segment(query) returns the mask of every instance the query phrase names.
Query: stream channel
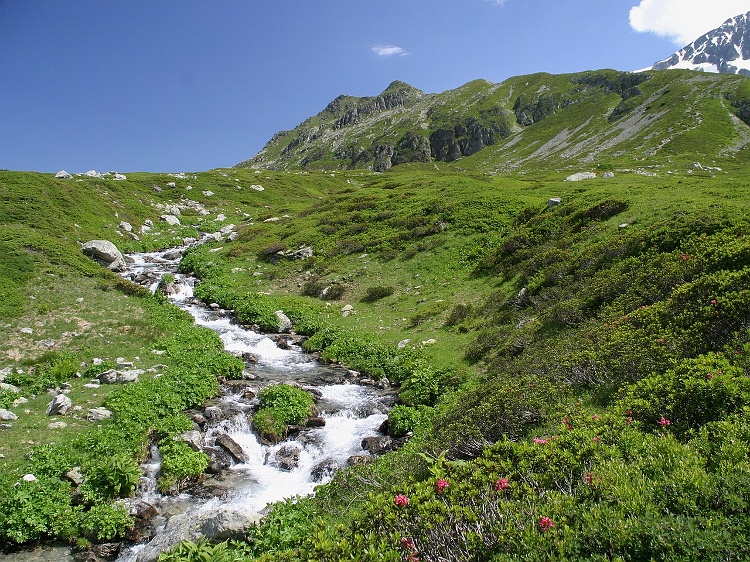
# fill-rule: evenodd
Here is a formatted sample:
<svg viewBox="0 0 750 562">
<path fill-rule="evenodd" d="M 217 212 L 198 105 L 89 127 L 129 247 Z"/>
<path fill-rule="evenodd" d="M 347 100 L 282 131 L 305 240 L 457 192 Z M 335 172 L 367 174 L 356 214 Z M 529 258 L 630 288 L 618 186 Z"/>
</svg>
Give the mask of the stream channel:
<svg viewBox="0 0 750 562">
<path fill-rule="evenodd" d="M 231 312 L 201 303 L 192 296 L 196 278 L 176 273 L 184 248 L 128 256 L 128 270 L 121 275 L 155 291 L 164 275 L 171 274 L 175 277 L 174 290 L 168 299 L 194 317 L 197 324 L 213 330 L 219 334 L 228 352 L 247 359 L 244 374 L 247 384 L 221 385 L 221 395 L 208 403 L 221 411 L 221 415 L 199 426 L 201 446 L 207 451 L 220 449 L 216 443 L 217 436 L 226 435 L 243 449 L 244 463 L 233 459 L 220 474 L 210 476 L 197 490 L 177 495 L 163 495 L 157 492 L 155 484 L 160 465 L 158 450 L 152 446 L 151 456 L 142 467 L 144 473 L 136 493 L 137 499 L 152 505 L 158 513 L 152 522 L 157 530 L 151 542 L 122 549 L 116 562 L 141 562 L 155 559 L 155 554 L 174 545 L 180 533 L 173 529 L 191 527 L 189 533 L 196 535 L 195 521 L 209 521 L 209 527 L 215 518 L 226 520 L 238 517 L 240 522 L 254 520 L 269 503 L 300 495 L 310 495 L 316 486 L 330 480 L 335 470 L 369 455 L 363 448 L 363 439 L 380 435 L 378 430 L 394 401 L 394 392 L 359 383 L 341 366 L 321 364 L 299 347 L 292 336 L 280 335 L 274 338 L 250 330 L 237 323 Z M 278 444 L 262 443 L 253 432 L 249 420 L 257 403 L 256 392 L 268 384 L 283 382 L 298 385 L 312 392 L 321 427 L 305 428 Z M 44 548 L 0 557 L 15 562 L 73 560 L 68 548 Z M 156 355 L 143 363 L 159 363 Z"/>
</svg>

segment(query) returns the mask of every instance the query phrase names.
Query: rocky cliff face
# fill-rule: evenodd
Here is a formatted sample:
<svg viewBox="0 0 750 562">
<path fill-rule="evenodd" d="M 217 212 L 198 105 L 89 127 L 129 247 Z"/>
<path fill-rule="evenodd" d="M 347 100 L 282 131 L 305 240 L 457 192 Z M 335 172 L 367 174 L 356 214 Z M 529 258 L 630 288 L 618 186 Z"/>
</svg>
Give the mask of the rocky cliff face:
<svg viewBox="0 0 750 562">
<path fill-rule="evenodd" d="M 750 12 L 728 19 L 722 26 L 703 35 L 668 58 L 654 64 L 651 70 L 680 69 L 685 69 L 724 73 L 750 75 Z"/>
</svg>

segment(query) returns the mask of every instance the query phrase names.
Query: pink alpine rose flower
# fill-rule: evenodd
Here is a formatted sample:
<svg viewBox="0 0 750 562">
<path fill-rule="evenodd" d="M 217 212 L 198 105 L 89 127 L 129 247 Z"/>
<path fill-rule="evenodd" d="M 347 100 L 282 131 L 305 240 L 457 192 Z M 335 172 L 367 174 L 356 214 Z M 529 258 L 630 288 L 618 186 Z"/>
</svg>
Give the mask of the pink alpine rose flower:
<svg viewBox="0 0 750 562">
<path fill-rule="evenodd" d="M 438 493 L 442 493 L 444 490 L 450 486 L 450 484 L 447 480 L 441 479 L 437 479 L 436 484 L 436 489 Z"/>
<path fill-rule="evenodd" d="M 408 505 L 409 501 L 408 497 L 402 494 L 397 494 L 394 498 L 394 504 L 400 507 L 404 507 Z"/>
<path fill-rule="evenodd" d="M 552 519 L 546 516 L 540 518 L 538 525 L 541 531 L 544 532 L 554 527 L 554 523 Z"/>
</svg>

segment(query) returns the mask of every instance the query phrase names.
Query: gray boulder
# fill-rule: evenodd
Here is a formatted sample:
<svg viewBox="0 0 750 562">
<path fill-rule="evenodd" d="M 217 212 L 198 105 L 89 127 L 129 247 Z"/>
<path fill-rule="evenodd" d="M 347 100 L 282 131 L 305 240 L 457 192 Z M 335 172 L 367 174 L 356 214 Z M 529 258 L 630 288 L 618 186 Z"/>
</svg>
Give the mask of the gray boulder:
<svg viewBox="0 0 750 562">
<path fill-rule="evenodd" d="M 5 421 L 13 421 L 17 419 L 17 415 L 10 411 L 11 410 L 4 409 L 0 409 L 0 420 Z"/>
<path fill-rule="evenodd" d="M 96 377 L 101 384 L 113 384 L 117 382 L 117 371 L 114 369 L 110 369 L 101 373 Z"/>
<path fill-rule="evenodd" d="M 117 382 L 123 384 L 129 383 L 138 382 L 139 376 L 145 372 L 141 369 L 135 369 L 131 370 L 118 371 Z"/>
<path fill-rule="evenodd" d="M 126 267 L 126 263 L 121 253 L 117 248 L 114 243 L 106 240 L 93 240 L 82 244 L 81 251 L 88 256 L 95 260 L 102 265 L 114 271 L 121 271 Z"/>
<path fill-rule="evenodd" d="M 18 394 L 20 391 L 19 387 L 16 386 L 8 383 L 0 382 L 0 390 L 3 390 L 9 392 Z"/>
<path fill-rule="evenodd" d="M 61 170 L 55 174 L 55 178 L 62 179 L 69 179 L 73 177 L 72 174 L 71 174 L 64 170 Z"/>
<path fill-rule="evenodd" d="M 63 394 L 57 394 L 53 400 L 47 404 L 47 415 L 65 415 L 72 406 L 72 401 L 67 395 Z"/>
<path fill-rule="evenodd" d="M 291 321 L 287 315 L 281 310 L 277 310 L 274 314 L 275 314 L 279 321 L 279 333 L 287 333 L 291 332 L 293 326 Z"/>
<path fill-rule="evenodd" d="M 106 408 L 100 407 L 89 409 L 87 416 L 88 421 L 96 423 L 101 422 L 112 417 L 112 412 Z"/>
<path fill-rule="evenodd" d="M 245 533 L 248 528 L 260 520 L 260 515 L 251 511 L 242 510 L 238 507 L 230 506 L 218 506 L 210 501 L 208 506 L 200 511 L 193 510 L 171 517 L 163 530 L 146 545 L 136 556 L 135 562 L 155 562 L 161 553 L 186 540 L 195 541 L 202 537 L 210 540 L 221 541 L 230 539 L 241 540 L 245 538 Z"/>
<path fill-rule="evenodd" d="M 199 452 L 203 450 L 203 437 L 200 431 L 196 430 L 190 430 L 176 437 L 176 439 L 186 442 L 194 451 Z"/>
</svg>

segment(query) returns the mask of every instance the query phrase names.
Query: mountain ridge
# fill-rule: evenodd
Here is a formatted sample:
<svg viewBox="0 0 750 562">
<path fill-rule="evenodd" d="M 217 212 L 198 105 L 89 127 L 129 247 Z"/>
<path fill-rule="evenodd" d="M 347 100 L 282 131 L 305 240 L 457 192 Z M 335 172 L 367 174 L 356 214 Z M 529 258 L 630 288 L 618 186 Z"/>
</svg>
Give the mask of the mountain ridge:
<svg viewBox="0 0 750 562">
<path fill-rule="evenodd" d="M 745 76 L 673 70 L 632 73 L 606 69 L 559 75 L 541 73 L 510 78 L 498 84 L 479 79 L 445 92 L 428 94 L 397 80 L 376 97 L 339 96 L 318 113 L 291 130 L 277 133 L 258 154 L 236 166 L 276 170 L 304 170 L 369 169 L 381 172 L 401 164 L 455 164 L 491 173 L 530 167 L 586 167 L 606 159 L 631 164 L 655 160 L 660 164 L 690 153 L 702 158 L 735 158 L 748 144 L 750 113 L 750 84 Z"/>
</svg>

